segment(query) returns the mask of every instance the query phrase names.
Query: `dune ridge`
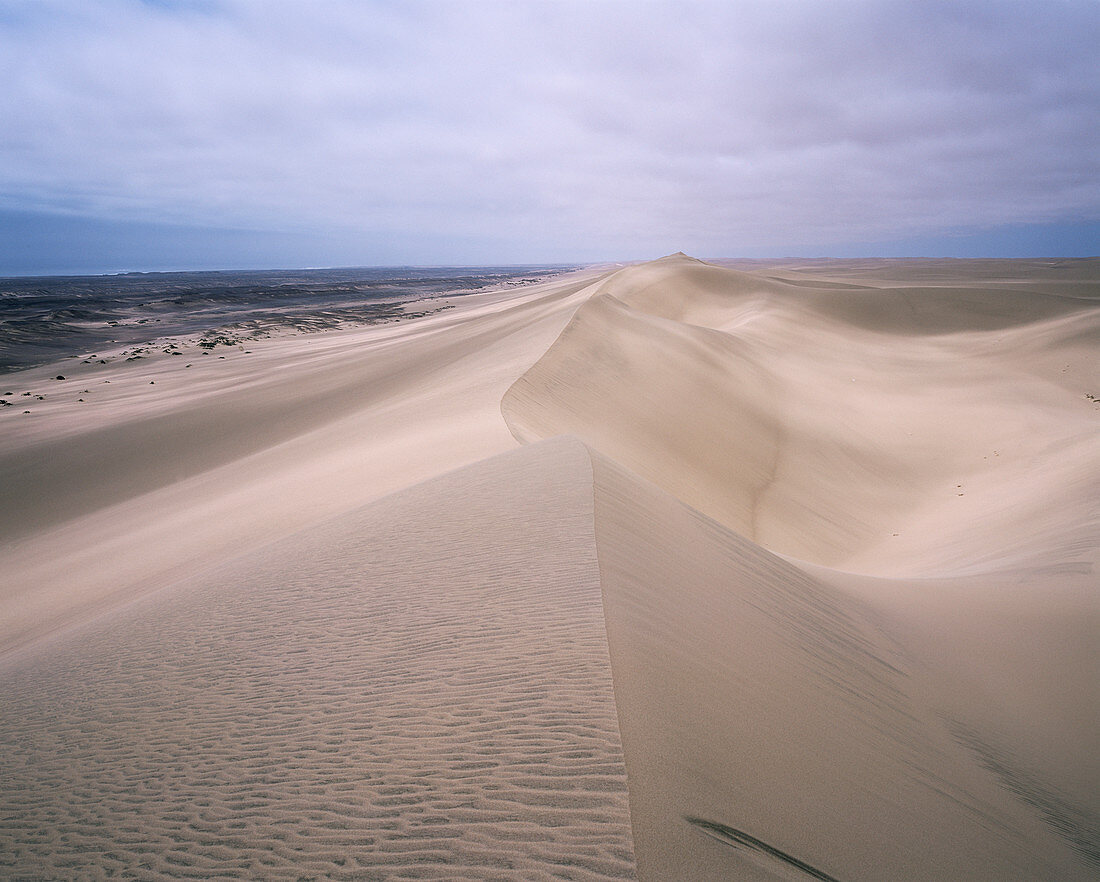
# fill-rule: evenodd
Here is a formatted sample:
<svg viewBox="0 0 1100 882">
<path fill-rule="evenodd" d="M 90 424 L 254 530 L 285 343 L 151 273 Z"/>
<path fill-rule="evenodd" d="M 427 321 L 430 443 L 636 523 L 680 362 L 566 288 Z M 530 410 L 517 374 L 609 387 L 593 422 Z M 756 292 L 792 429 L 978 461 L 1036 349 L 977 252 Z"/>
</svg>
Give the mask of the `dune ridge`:
<svg viewBox="0 0 1100 882">
<path fill-rule="evenodd" d="M 1095 536 L 1098 444 L 1095 406 L 1085 395 L 1098 382 L 1095 353 L 1100 340 L 1100 310 L 1087 298 L 1063 298 L 1033 321 L 1016 322 L 1014 302 L 960 285 L 939 290 L 943 302 L 957 291 L 967 294 L 955 307 L 963 327 L 985 320 L 982 330 L 912 334 L 907 312 L 882 308 L 898 318 L 895 328 L 872 331 L 840 318 L 808 320 L 812 303 L 830 301 L 832 289 L 817 292 L 675 255 L 613 275 L 581 306 L 552 348 L 507 391 L 501 408 L 514 435 L 523 442 L 568 431 L 725 525 L 775 551 L 835 568 L 871 574 L 944 575 L 1008 557 L 1026 557 L 1019 523 L 1028 520 L 1038 554 L 1047 554 L 1066 523 L 1083 536 Z M 931 521 L 960 547 L 927 542 Z"/>
<path fill-rule="evenodd" d="M 1096 383 L 1100 323 L 1093 287 L 1068 296 L 956 287 L 839 288 L 739 272 L 675 255 L 611 276 L 580 308 L 554 345 L 506 394 L 501 409 L 518 441 L 570 432 L 596 450 L 597 478 L 614 488 L 597 495 L 597 535 L 641 875 L 645 878 L 725 878 L 731 862 L 698 843 L 698 830 L 740 829 L 839 878 L 1086 878 L 1097 869 L 1099 773 L 1090 746 L 1100 732 L 1100 710 L 1093 682 L 1100 621 L 1096 579 L 1100 449 L 1095 408 L 1083 389 Z M 862 646 L 841 659 L 812 647 L 851 618 Z M 804 652 L 817 657 L 785 681 L 780 668 Z M 869 658 L 882 679 L 847 683 Z M 766 873 L 799 873 L 759 855 Z M 862 830 L 865 854 L 844 830 Z M 785 735 L 768 744 L 756 729 Z M 753 809 L 730 820 L 731 806 Z"/>
<path fill-rule="evenodd" d="M 114 396 L 90 416 L 60 402 L 0 440 L 0 474 L 11 476 L 4 551 L 11 580 L 0 595 L 0 694 L 1 852 L 7 874 L 179 877 L 578 879 L 1092 879 L 1100 868 L 1100 699 L 1094 687 L 1100 615 L 1096 583 L 1100 420 L 1100 262 L 816 261 L 706 263 L 680 254 L 645 264 L 590 270 L 516 291 L 485 294 L 417 322 L 257 344 L 255 354 L 185 372 L 175 363 L 110 368 Z M 160 449 L 139 456 L 158 425 Z"/>
<path fill-rule="evenodd" d="M 227 359 L 162 357 L 104 367 L 66 365 L 66 381 L 55 382 L 56 364 L 9 377 L 10 388 L 43 389 L 49 396 L 28 415 L 6 413 L 0 441 L 0 479 L 6 503 L 0 510 L 6 582 L 0 601 L 0 655 L 248 550 L 441 473 L 512 448 L 515 444 L 499 416 L 499 400 L 505 389 L 552 342 L 597 273 L 581 272 L 555 282 L 460 299 L 463 306 L 424 320 L 254 342 L 251 353 L 230 352 Z M 95 390 L 84 403 L 76 400 L 84 388 Z"/>
</svg>

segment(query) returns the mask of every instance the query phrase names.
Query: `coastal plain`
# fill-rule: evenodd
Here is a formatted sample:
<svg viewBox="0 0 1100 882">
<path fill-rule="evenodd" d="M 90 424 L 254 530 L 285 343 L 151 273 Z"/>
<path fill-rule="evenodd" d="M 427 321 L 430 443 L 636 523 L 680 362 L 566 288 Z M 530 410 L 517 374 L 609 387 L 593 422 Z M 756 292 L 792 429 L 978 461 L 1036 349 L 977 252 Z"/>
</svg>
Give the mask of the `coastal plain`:
<svg viewBox="0 0 1100 882">
<path fill-rule="evenodd" d="M 876 260 L 702 261 L 679 254 L 642 264 L 592 267 L 512 288 L 458 296 L 430 315 L 204 349 L 180 340 L 141 359 L 73 359 L 7 374 L 0 417 L 0 874 L 6 878 L 525 879 L 757 880 L 1094 879 L 1100 871 L 1100 553 L 1100 260 Z"/>
</svg>

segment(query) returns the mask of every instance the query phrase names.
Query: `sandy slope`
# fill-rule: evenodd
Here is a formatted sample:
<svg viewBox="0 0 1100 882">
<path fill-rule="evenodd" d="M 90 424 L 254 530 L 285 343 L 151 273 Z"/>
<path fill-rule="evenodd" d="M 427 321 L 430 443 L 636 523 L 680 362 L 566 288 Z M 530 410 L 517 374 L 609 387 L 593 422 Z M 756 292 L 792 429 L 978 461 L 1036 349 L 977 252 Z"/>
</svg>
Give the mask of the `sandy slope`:
<svg viewBox="0 0 1100 882">
<path fill-rule="evenodd" d="M 268 340 L 204 357 L 196 346 L 183 356 L 86 366 L 69 362 L 6 377 L 18 406 L 0 410 L 0 482 L 5 497 L 0 516 L 6 582 L 0 597 L 0 651 L 248 549 L 442 472 L 515 447 L 498 409 L 504 391 L 555 339 L 595 274 L 590 272 L 515 292 L 463 297 L 461 307 L 416 321 Z M 46 401 L 29 398 L 30 415 L 22 415 L 23 390 L 43 391 Z M 52 380 L 62 367 L 66 381 Z"/>
<path fill-rule="evenodd" d="M 910 604 L 854 597 L 842 576 L 832 585 L 715 523 L 614 464 L 597 458 L 596 507 L 597 540 L 640 874 L 647 879 L 813 878 L 765 849 L 772 848 L 832 879 L 1086 879 L 1096 872 L 1095 783 L 1085 781 L 1096 719 L 1074 703 L 1094 695 L 1089 649 L 1097 633 L 1063 613 L 1040 611 L 1026 651 L 1013 647 L 1003 622 L 958 624 L 956 608 L 922 615 L 917 626 L 938 631 L 910 641 Z M 1019 730 L 1033 727 L 1052 734 L 1043 773 L 1023 759 L 1029 745 Z M 978 649 L 1007 675 L 999 683 L 956 673 Z M 995 726 L 980 708 L 1001 701 L 1001 689 L 1014 692 L 1012 711 Z M 1013 603 L 986 597 L 985 614 L 1008 613 Z M 1028 668 L 1036 651 L 1050 668 L 1038 675 Z M 1087 615 L 1090 607 L 1078 596 L 1073 612 Z"/>
<path fill-rule="evenodd" d="M 1097 526 L 1100 396 L 1100 267 L 1096 261 L 735 262 L 717 267 L 677 255 L 647 264 L 560 279 L 520 292 L 484 295 L 420 321 L 263 342 L 247 354 L 103 366 L 50 382 L 56 366 L 8 380 L 51 390 L 31 415 L 0 413 L 5 583 L 1 593 L 0 848 L 8 875 L 93 875 L 136 868 L 144 876 L 453 878 L 825 879 L 1091 879 L 1100 869 Z"/>
<path fill-rule="evenodd" d="M 149 876 L 385 879 L 634 879 L 631 834 L 593 536 L 591 470 L 582 445 L 553 443 L 497 457 L 362 509 L 99 621 L 53 651 L 29 654 L 6 670 L 1 731 L 5 811 L 0 814 L 0 875 L 18 871 L 56 878 L 141 869 Z"/>
<path fill-rule="evenodd" d="M 1004 556 L 1049 555 L 1068 538 L 1063 527 L 1089 527 L 1097 491 L 1097 406 L 1084 396 L 1100 386 L 1100 310 L 1094 300 L 1038 295 L 1024 322 L 1016 314 L 1019 294 L 956 285 L 937 289 L 932 306 L 925 303 L 924 289 L 819 290 L 675 257 L 629 269 L 610 278 L 576 315 L 559 340 L 506 395 L 502 409 L 514 432 L 523 440 L 569 432 L 729 527 L 770 549 L 838 568 L 875 574 L 957 572 Z M 941 326 L 954 295 L 960 330 L 931 334 L 925 312 Z M 897 314 L 896 327 L 879 327 L 883 315 Z M 877 307 L 879 297 L 890 297 L 896 308 Z"/>
</svg>

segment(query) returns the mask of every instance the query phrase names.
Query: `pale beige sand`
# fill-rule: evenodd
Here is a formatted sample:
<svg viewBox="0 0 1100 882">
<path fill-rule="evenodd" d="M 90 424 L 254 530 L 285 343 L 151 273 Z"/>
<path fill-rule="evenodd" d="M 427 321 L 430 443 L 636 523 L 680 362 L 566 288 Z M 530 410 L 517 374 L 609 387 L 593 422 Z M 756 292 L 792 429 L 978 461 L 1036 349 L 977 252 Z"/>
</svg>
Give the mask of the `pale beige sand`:
<svg viewBox="0 0 1100 882">
<path fill-rule="evenodd" d="M 758 878 L 736 861 L 758 859 L 761 878 L 807 872 L 721 832 L 735 829 L 835 878 L 1093 878 L 1100 869 L 1100 689 L 1100 603 L 1096 573 L 1100 456 L 1100 414 L 1088 391 L 1100 385 L 1100 313 L 1096 275 L 1039 281 L 1027 294 L 1028 268 L 997 289 L 987 263 L 975 267 L 980 284 L 948 275 L 941 285 L 853 287 L 854 266 L 836 267 L 839 278 L 788 280 L 760 268 L 753 275 L 676 256 L 615 274 L 582 307 L 549 352 L 508 392 L 502 409 L 520 440 L 572 432 L 608 457 L 597 470 L 597 538 L 642 878 Z"/>
<path fill-rule="evenodd" d="M 1098 488 L 1098 406 L 1084 397 L 1100 386 L 1100 311 L 1096 284 L 1078 286 L 1080 296 L 1029 295 L 966 284 L 965 277 L 943 288 L 838 289 L 829 281 L 817 289 L 674 257 L 618 272 L 601 286 L 542 359 L 508 392 L 502 408 L 514 432 L 524 441 L 568 431 L 737 532 L 773 550 L 837 568 L 875 574 L 954 573 L 1034 552 L 1048 557 L 1065 543 L 1070 561 L 1077 553 L 1064 525 L 1090 536 Z"/>
<path fill-rule="evenodd" d="M 67 362 L 6 377 L 17 406 L 0 410 L 0 486 L 5 494 L 0 516 L 6 582 L 0 597 L 0 652 L 253 547 L 432 476 L 516 446 L 498 412 L 503 391 L 555 340 L 595 273 L 589 271 L 521 291 L 469 296 L 456 308 L 423 320 L 255 342 L 245 351 L 216 349 L 209 357 L 193 346 L 183 356 L 88 366 Z M 43 391 L 46 402 L 23 398 L 21 390 Z"/>
<path fill-rule="evenodd" d="M 585 448 L 574 440 L 506 454 L 359 510 L 99 621 L 52 651 L 30 653 L 4 671 L 4 713 L 0 721 L 4 797 L 0 823 L 0 872 L 59 878 L 134 871 L 140 876 L 387 879 L 634 879 L 631 831 L 593 536 L 591 471 Z"/>
<path fill-rule="evenodd" d="M 916 617 L 909 615 L 924 591 L 949 588 L 923 585 L 907 603 L 875 602 L 894 588 L 887 582 L 863 602 L 837 577 L 840 591 L 708 519 L 605 459 L 597 459 L 596 531 L 641 879 L 810 879 L 764 851 L 707 831 L 737 830 L 836 879 L 1086 879 L 1095 875 L 1099 857 L 1096 838 L 1095 713 L 1075 702 L 1095 702 L 1095 670 L 1089 670 L 1096 626 L 1046 609 L 1046 598 L 1015 610 L 1013 600 L 985 596 L 983 613 L 995 621 L 957 621 L 962 603 Z M 1006 613 L 1029 611 L 1026 647 L 1003 624 Z M 1095 595 L 1074 597 L 1078 616 L 1095 612 Z M 1051 735 L 1036 758 L 1026 733 Z M 988 668 L 1000 668 L 1001 680 L 986 677 Z"/>
<path fill-rule="evenodd" d="M 94 875 L 395 878 L 890 879 L 1093 879 L 1100 870 L 1100 694 L 1100 606 L 1096 573 L 1100 440 L 1100 261 L 754 261 L 715 267 L 678 255 L 645 265 L 599 270 L 457 302 L 455 309 L 413 322 L 257 342 L 252 352 L 28 372 L 7 382 L 50 392 L 28 415 L 0 413 L 5 584 L 0 593 L 0 849 L 10 875 Z"/>
</svg>

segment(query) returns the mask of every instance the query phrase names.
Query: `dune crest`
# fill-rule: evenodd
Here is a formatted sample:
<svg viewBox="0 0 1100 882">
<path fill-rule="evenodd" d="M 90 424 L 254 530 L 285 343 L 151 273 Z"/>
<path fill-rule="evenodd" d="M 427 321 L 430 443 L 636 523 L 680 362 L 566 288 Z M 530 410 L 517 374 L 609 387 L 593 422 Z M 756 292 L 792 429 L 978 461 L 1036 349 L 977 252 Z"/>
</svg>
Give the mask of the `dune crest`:
<svg viewBox="0 0 1100 882">
<path fill-rule="evenodd" d="M 964 276 L 930 289 L 739 272 L 674 255 L 605 279 L 542 358 L 507 391 L 501 409 L 516 439 L 527 442 L 569 431 L 591 447 L 595 463 L 597 542 L 641 878 L 737 878 L 1089 878 L 1100 865 L 1100 770 L 1090 758 L 1100 725 L 1092 672 L 1100 619 L 1096 579 L 1100 449 L 1095 410 L 1083 387 L 1096 384 L 1100 318 L 1093 284 L 1056 295 L 969 287 Z"/>
<path fill-rule="evenodd" d="M 553 347 L 506 392 L 501 409 L 514 435 L 522 442 L 569 432 L 715 519 L 776 552 L 837 568 L 882 575 L 943 575 L 1049 553 L 1063 535 L 1065 555 L 1079 557 L 1080 531 L 1094 523 L 1100 443 L 1087 390 L 1100 384 L 1094 351 L 1100 339 L 1100 309 L 1090 300 L 1064 297 L 1033 322 L 1014 319 L 1020 291 L 970 290 L 961 282 L 937 290 L 938 312 L 957 293 L 961 328 L 941 333 L 912 332 L 909 310 L 889 310 L 896 323 L 871 330 L 844 317 L 852 305 L 824 317 L 821 304 L 851 296 L 801 279 L 799 285 L 673 256 L 615 274 L 578 310 Z M 923 291 L 859 292 L 859 302 L 875 303 L 876 296 L 923 300 Z"/>
</svg>

